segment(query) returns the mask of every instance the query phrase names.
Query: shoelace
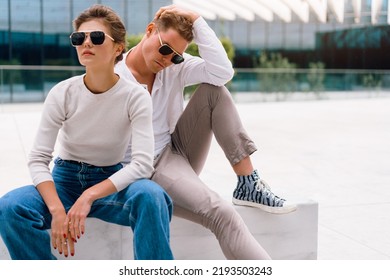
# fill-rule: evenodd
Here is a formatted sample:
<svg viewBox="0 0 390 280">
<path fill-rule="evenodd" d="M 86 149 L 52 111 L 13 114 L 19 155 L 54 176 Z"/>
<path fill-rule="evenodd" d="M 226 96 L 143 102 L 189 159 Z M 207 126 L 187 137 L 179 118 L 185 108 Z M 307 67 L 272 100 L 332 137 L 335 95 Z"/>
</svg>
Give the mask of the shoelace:
<svg viewBox="0 0 390 280">
<path fill-rule="evenodd" d="M 275 204 L 279 204 L 281 202 L 282 206 L 285 200 L 275 195 L 272 191 L 269 185 L 264 181 L 260 179 L 259 181 L 258 179 L 258 184 L 256 184 L 256 191 L 262 192 L 262 193 L 266 195 L 264 196 L 270 199 L 270 200 L 275 202 Z"/>
</svg>

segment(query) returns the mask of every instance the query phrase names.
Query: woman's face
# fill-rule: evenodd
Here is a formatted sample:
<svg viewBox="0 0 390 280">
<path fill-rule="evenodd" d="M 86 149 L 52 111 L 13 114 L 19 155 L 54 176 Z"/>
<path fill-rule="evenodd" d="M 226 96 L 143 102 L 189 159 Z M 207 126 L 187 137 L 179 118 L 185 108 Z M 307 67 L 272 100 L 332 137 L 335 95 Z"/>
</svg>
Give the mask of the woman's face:
<svg viewBox="0 0 390 280">
<path fill-rule="evenodd" d="M 96 20 L 92 20 L 82 23 L 77 31 L 78 32 L 85 32 L 85 38 L 82 44 L 76 47 L 78 58 L 81 65 L 88 67 L 106 67 L 110 65 L 113 67 L 115 63 L 115 58 L 121 53 L 122 47 L 114 42 L 111 37 L 110 30 L 105 26 L 101 20 L 97 19 Z M 93 31 L 101 31 L 105 34 L 104 36 L 104 40 L 102 44 L 94 44 L 89 33 Z"/>
</svg>

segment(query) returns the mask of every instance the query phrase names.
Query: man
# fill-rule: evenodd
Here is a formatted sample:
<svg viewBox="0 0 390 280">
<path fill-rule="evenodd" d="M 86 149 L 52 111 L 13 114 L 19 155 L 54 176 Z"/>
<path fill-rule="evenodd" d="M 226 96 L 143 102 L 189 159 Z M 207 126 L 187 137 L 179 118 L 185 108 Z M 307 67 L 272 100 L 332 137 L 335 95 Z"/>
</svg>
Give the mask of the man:
<svg viewBox="0 0 390 280">
<path fill-rule="evenodd" d="M 257 148 L 243 128 L 230 94 L 223 85 L 231 79 L 234 71 L 223 47 L 219 40 L 203 18 L 193 12 L 172 5 L 161 8 L 156 14 L 154 21 L 147 26 L 145 34 L 141 42 L 127 53 L 124 60 L 116 66 L 116 72 L 125 79 L 142 84 L 150 92 L 153 104 L 153 122 L 155 141 L 155 172 L 152 179 L 162 186 L 174 201 L 174 214 L 207 227 L 215 234 L 227 259 L 268 259 L 269 255 L 256 241 L 233 206 L 225 201 L 201 181 L 198 176 L 205 162 L 213 133 L 239 179 L 233 195 L 234 204 L 253 206 L 272 213 L 287 213 L 295 210 L 296 206 L 290 206 L 282 199 L 274 195 L 252 166 L 250 156 Z M 201 84 L 192 96 L 183 112 L 183 91 L 185 86 Z M 188 45 L 193 40 L 198 45 L 201 58 L 192 56 L 184 53 Z M 126 156 L 126 161 L 131 160 Z"/>
</svg>

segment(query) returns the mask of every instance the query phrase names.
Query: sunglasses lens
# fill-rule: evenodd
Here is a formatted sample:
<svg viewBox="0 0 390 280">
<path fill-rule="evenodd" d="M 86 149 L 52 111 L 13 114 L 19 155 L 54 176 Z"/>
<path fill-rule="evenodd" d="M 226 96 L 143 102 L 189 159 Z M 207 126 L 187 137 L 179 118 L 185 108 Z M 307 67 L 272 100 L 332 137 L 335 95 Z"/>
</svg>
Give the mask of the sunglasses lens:
<svg viewBox="0 0 390 280">
<path fill-rule="evenodd" d="M 173 56 L 171 60 L 171 62 L 175 64 L 179 64 L 183 62 L 184 60 L 184 58 L 183 57 L 176 54 L 176 55 Z"/>
<path fill-rule="evenodd" d="M 164 44 L 165 45 L 162 45 L 159 49 L 160 54 L 164 55 L 168 55 L 173 53 L 173 51 L 168 45 Z"/>
<path fill-rule="evenodd" d="M 95 45 L 99 45 L 103 44 L 104 40 L 105 40 L 105 36 L 104 32 L 100 31 L 94 31 L 90 33 L 90 38 L 93 44 Z"/>
<path fill-rule="evenodd" d="M 73 46 L 77 46 L 82 45 L 85 39 L 85 33 L 83 32 L 75 32 L 71 34 L 71 43 Z"/>
<path fill-rule="evenodd" d="M 105 39 L 105 33 L 101 31 L 93 31 L 89 34 L 91 42 L 95 45 L 102 45 Z M 78 46 L 82 45 L 86 37 L 86 36 L 85 32 L 75 32 L 73 33 L 72 33 L 70 38 L 71 40 L 71 44 L 74 46 Z"/>
</svg>

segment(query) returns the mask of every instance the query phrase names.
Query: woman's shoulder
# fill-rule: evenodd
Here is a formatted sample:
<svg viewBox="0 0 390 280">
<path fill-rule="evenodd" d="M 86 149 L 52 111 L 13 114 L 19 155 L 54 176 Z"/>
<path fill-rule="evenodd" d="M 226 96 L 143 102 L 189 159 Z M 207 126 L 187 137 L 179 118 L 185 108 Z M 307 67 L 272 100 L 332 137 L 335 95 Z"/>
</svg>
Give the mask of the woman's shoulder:
<svg viewBox="0 0 390 280">
<path fill-rule="evenodd" d="M 63 80 L 55 85 L 53 88 L 54 89 L 60 89 L 67 88 L 72 86 L 76 86 L 80 84 L 82 85 L 83 83 L 83 79 L 84 75 L 77 75 L 79 76 L 74 76 L 67 79 Z"/>
<path fill-rule="evenodd" d="M 124 78 L 120 78 L 119 80 L 120 86 L 123 91 L 131 96 L 136 97 L 140 96 L 142 97 L 147 96 L 151 97 L 150 96 L 149 92 L 145 89 L 145 87 L 138 83 Z"/>
<path fill-rule="evenodd" d="M 73 96 L 81 96 L 80 91 L 84 89 L 83 82 L 83 75 L 78 76 L 74 76 L 67 79 L 63 80 L 52 87 L 45 99 L 45 103 L 52 104 L 61 104 L 61 106 L 66 106 L 67 103 L 72 102 L 77 102 Z"/>
<path fill-rule="evenodd" d="M 125 106 L 131 111 L 136 111 L 143 110 L 147 108 L 152 108 L 152 104 L 151 97 L 148 91 L 141 85 L 137 83 L 123 79 L 119 80 L 120 85 L 121 97 L 126 105 Z"/>
</svg>

